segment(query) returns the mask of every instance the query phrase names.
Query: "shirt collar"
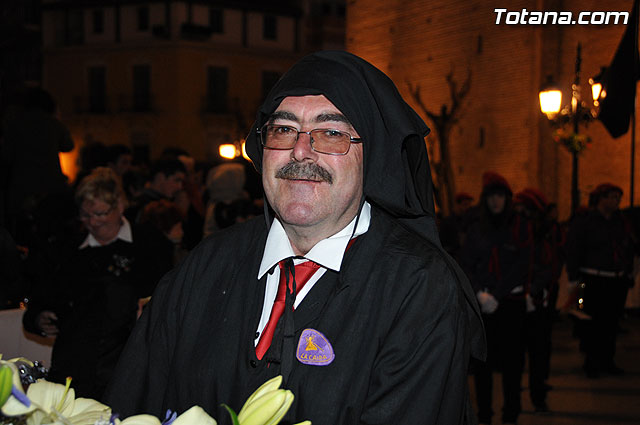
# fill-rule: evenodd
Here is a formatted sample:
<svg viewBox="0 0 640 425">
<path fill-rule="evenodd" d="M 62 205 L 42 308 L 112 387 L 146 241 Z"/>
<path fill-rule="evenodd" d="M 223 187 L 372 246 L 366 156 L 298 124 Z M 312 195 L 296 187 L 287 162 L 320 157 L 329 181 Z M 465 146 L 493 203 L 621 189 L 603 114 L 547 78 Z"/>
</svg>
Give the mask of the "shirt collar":
<svg viewBox="0 0 640 425">
<path fill-rule="evenodd" d="M 362 208 L 355 233 L 353 231 L 357 217 L 352 220 L 347 226 L 337 233 L 329 237 L 318 242 L 304 257 L 328 269 L 336 271 L 340 271 L 343 256 L 352 234 L 355 237 L 365 233 L 368 229 L 370 223 L 371 213 L 371 207 L 369 203 L 365 201 Z M 258 274 L 258 280 L 279 262 L 284 259 L 295 256 L 288 238 L 282 225 L 279 220 L 275 218 L 270 229 Z"/>
<path fill-rule="evenodd" d="M 122 224 L 116 237 L 107 243 L 108 244 L 101 245 L 90 232 L 85 239 L 79 247 L 79 249 L 83 249 L 89 247 L 97 247 L 109 245 L 119 239 L 120 239 L 126 242 L 132 243 L 133 241 L 131 226 L 128 220 L 123 216 L 122 219 Z"/>
</svg>

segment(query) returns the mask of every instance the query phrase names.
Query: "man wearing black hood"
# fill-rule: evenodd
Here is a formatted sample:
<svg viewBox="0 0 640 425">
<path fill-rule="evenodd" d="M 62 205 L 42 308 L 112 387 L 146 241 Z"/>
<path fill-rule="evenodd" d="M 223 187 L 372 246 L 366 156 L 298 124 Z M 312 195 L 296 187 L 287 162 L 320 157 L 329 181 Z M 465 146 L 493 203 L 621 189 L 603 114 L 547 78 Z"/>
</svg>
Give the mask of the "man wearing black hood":
<svg viewBox="0 0 640 425">
<path fill-rule="evenodd" d="M 264 216 L 216 233 L 198 246 L 178 268 L 164 277 L 129 341 L 106 400 L 122 416 L 143 412 L 159 415 L 169 408 L 182 411 L 197 403 L 225 424 L 224 402 L 238 411 L 246 399 L 261 383 L 279 374 L 284 376 L 284 386 L 295 394 L 295 400 L 283 423 L 311 420 L 315 424 L 391 424 L 406 423 L 459 424 L 473 422 L 467 392 L 467 369 L 470 356 L 484 356 L 484 337 L 475 298 L 461 270 L 441 248 L 435 227 L 431 180 L 424 138 L 429 128 L 403 100 L 389 78 L 362 59 L 345 52 L 320 52 L 305 57 L 279 80 L 262 106 L 247 140 L 247 150 L 262 178 L 266 199 Z"/>
<path fill-rule="evenodd" d="M 505 177 L 493 172 L 483 174 L 483 189 L 475 223 L 471 225 L 460 254 L 460 264 L 468 275 L 481 307 L 488 345 L 487 362 L 474 364 L 475 372 L 476 393 L 478 401 L 478 417 L 481 424 L 491 424 L 492 410 L 492 374 L 494 369 L 502 369 L 504 404 L 501 420 L 505 424 L 515 423 L 521 410 L 520 385 L 524 365 L 525 341 L 526 294 L 530 283 L 533 257 L 533 242 L 530 223 L 512 209 L 512 191 Z"/>
</svg>

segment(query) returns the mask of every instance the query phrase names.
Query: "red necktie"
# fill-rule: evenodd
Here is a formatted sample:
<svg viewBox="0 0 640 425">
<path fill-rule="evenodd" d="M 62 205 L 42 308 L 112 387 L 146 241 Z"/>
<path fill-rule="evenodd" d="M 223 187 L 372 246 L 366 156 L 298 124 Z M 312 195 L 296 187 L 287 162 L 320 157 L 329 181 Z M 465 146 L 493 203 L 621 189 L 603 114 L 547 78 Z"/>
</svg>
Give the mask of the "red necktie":
<svg viewBox="0 0 640 425">
<path fill-rule="evenodd" d="M 280 268 L 280 279 L 277 294 L 270 315 L 269 320 L 263 331 L 256 349 L 256 357 L 261 360 L 271 344 L 278 321 L 282 315 L 285 307 L 285 300 L 286 296 L 285 291 L 286 283 L 287 279 L 284 264 L 286 260 L 282 260 L 279 264 Z M 310 278 L 321 266 L 311 261 L 305 261 L 295 266 L 295 270 L 296 292 L 299 293 Z M 289 273 L 289 292 L 293 294 L 292 285 L 293 279 Z"/>
</svg>

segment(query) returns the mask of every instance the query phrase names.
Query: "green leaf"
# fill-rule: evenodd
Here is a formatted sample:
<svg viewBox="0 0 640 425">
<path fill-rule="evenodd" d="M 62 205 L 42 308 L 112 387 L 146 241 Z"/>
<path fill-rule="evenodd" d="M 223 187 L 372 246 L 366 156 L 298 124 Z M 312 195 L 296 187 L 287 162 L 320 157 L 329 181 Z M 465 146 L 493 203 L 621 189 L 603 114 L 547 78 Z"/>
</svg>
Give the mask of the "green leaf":
<svg viewBox="0 0 640 425">
<path fill-rule="evenodd" d="M 229 406 L 223 403 L 223 404 L 220 405 L 222 406 L 228 411 L 230 416 L 232 420 L 232 424 L 235 425 L 240 425 L 237 415 L 233 409 Z"/>
<path fill-rule="evenodd" d="M 0 368 L 0 407 L 2 407 L 11 395 L 13 383 L 13 373 L 10 367 L 3 364 Z"/>
</svg>

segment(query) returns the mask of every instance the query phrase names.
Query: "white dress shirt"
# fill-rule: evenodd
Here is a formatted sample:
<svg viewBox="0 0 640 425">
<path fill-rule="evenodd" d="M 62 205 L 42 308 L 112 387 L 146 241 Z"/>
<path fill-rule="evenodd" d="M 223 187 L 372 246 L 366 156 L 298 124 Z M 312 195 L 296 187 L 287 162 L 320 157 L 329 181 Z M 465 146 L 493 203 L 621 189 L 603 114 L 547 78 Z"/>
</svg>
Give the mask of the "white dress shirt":
<svg viewBox="0 0 640 425">
<path fill-rule="evenodd" d="M 105 244 L 100 244 L 90 232 L 85 239 L 79 247 L 79 249 L 83 249 L 89 247 L 97 247 L 109 245 L 119 239 L 131 243 L 133 242 L 131 226 L 128 220 L 123 216 L 122 219 L 122 223 L 118 233 L 114 239 Z"/>
<path fill-rule="evenodd" d="M 371 205 L 365 201 L 361 211 L 356 230 L 352 232 L 356 223 L 356 217 L 342 230 L 330 237 L 320 241 L 302 258 L 293 259 L 296 265 L 308 260 L 312 261 L 321 266 L 311 277 L 300 292 L 296 296 L 294 308 L 298 306 L 316 283 L 328 269 L 339 271 L 346 248 L 353 234 L 354 238 L 366 232 L 369 227 L 371 215 Z M 260 335 L 266 326 L 277 294 L 280 276 L 280 269 L 277 265 L 283 259 L 296 256 L 283 227 L 279 220 L 275 217 L 269 232 L 257 278 L 261 279 L 264 275 L 273 269 L 272 273 L 267 276 L 262 312 L 255 339 L 254 344 L 257 345 Z"/>
</svg>

